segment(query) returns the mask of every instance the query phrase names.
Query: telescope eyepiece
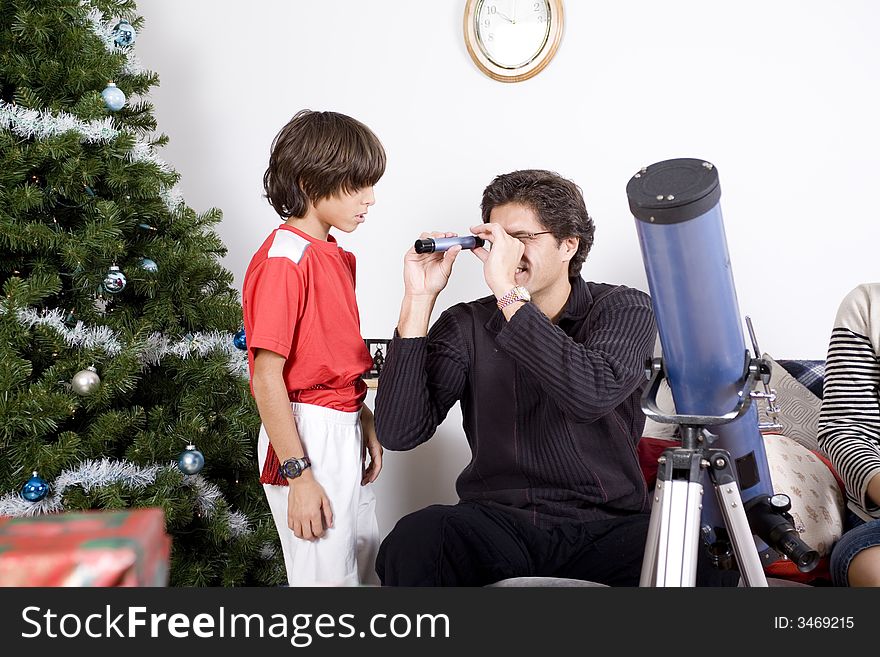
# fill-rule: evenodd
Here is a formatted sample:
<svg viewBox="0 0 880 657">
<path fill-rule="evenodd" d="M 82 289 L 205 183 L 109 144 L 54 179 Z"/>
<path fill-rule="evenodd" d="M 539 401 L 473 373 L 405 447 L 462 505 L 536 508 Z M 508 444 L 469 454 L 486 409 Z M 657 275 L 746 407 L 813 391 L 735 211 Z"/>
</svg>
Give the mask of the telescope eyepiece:
<svg viewBox="0 0 880 657">
<path fill-rule="evenodd" d="M 818 564 L 820 557 L 818 552 L 803 541 L 794 525 L 791 517 L 787 512 L 790 508 L 790 498 L 782 493 L 759 499 L 751 505 L 746 512 L 755 533 L 773 549 L 791 560 L 801 572 L 808 572 L 814 569 Z"/>
</svg>

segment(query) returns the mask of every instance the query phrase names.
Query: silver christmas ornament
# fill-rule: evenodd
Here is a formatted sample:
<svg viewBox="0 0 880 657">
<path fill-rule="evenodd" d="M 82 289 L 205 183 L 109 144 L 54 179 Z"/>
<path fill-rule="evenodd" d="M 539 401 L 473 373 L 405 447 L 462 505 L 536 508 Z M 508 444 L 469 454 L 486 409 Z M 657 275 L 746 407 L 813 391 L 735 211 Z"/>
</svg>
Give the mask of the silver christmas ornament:
<svg viewBox="0 0 880 657">
<path fill-rule="evenodd" d="M 103 280 L 103 288 L 107 293 L 116 294 L 122 291 L 128 282 L 126 278 L 118 266 L 114 265 L 109 268 L 109 269 Z"/>
<path fill-rule="evenodd" d="M 91 366 L 76 373 L 71 380 L 71 387 L 74 392 L 81 396 L 86 396 L 90 395 L 100 387 L 101 381 L 96 369 Z"/>
</svg>

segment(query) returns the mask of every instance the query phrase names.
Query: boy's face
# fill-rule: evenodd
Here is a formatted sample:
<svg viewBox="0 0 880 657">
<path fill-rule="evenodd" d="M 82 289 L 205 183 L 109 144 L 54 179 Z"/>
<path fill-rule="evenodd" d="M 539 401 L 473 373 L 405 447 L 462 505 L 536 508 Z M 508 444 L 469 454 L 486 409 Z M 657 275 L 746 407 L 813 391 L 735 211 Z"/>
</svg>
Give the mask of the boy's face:
<svg viewBox="0 0 880 657">
<path fill-rule="evenodd" d="M 352 193 L 340 192 L 333 196 L 319 200 L 313 207 L 316 218 L 329 228 L 333 227 L 347 233 L 353 232 L 360 224 L 364 223 L 369 207 L 375 203 L 373 186 L 359 189 Z"/>
</svg>

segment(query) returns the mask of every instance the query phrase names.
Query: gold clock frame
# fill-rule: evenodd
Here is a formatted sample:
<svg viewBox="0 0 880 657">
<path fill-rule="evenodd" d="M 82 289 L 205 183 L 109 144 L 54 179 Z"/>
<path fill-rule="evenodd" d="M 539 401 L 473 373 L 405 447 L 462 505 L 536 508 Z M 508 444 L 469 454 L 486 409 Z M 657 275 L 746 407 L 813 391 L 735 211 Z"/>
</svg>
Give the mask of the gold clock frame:
<svg viewBox="0 0 880 657">
<path fill-rule="evenodd" d="M 549 33 L 543 48 L 526 64 L 517 68 L 506 68 L 499 66 L 487 57 L 480 47 L 475 22 L 477 11 L 481 3 L 489 0 L 467 0 L 464 15 L 464 39 L 469 55 L 479 69 L 487 76 L 498 81 L 510 83 L 520 82 L 535 76 L 549 64 L 558 49 L 564 30 L 564 15 L 563 0 L 546 0 L 549 7 Z"/>
</svg>

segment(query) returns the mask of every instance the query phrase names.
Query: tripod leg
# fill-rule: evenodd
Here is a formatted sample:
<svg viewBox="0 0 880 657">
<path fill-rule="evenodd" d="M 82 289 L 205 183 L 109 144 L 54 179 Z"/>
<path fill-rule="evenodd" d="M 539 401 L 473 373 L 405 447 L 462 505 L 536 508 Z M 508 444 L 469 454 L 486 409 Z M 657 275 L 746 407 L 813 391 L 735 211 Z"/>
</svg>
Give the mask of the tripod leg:
<svg viewBox="0 0 880 657">
<path fill-rule="evenodd" d="M 660 467 L 655 493 L 655 504 L 652 511 L 639 586 L 692 587 L 696 582 L 697 552 L 699 548 L 699 531 L 703 489 L 699 480 L 700 472 L 700 455 L 689 449 L 668 450 L 660 460 Z M 680 478 L 684 472 L 688 478 Z"/>
<path fill-rule="evenodd" d="M 729 534 L 742 578 L 748 587 L 768 587 L 767 581 L 740 495 L 738 485 L 731 468 L 729 454 L 723 450 L 710 450 L 712 453 L 710 459 L 710 474 L 714 483 L 717 500 Z"/>
<path fill-rule="evenodd" d="M 666 487 L 664 482 L 658 480 L 655 487 L 652 510 L 650 518 L 646 543 L 639 583 L 639 587 L 648 587 L 656 585 L 657 557 L 659 548 L 660 526 L 663 522 L 662 518 L 668 505 L 668 495 L 666 491 L 672 489 Z"/>
</svg>

